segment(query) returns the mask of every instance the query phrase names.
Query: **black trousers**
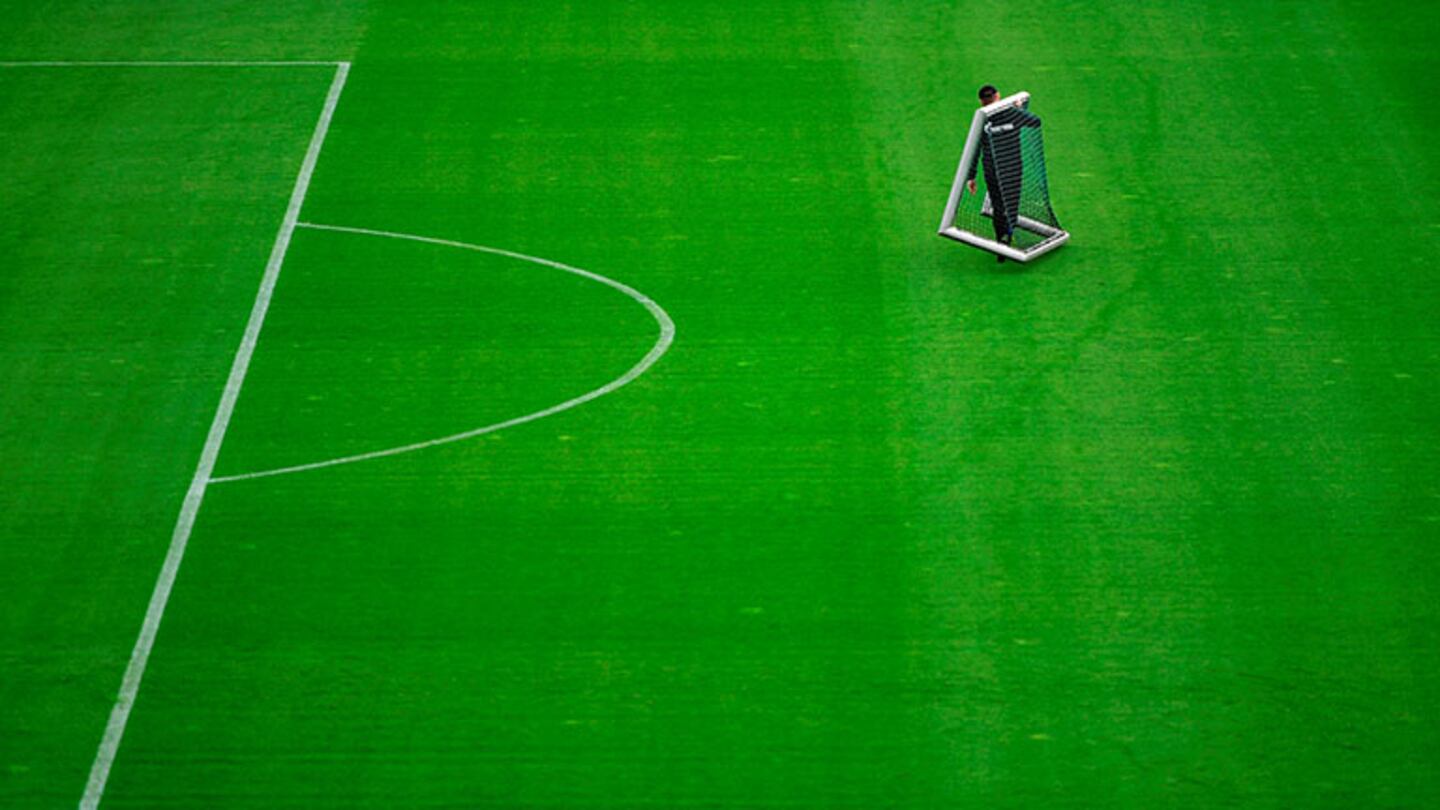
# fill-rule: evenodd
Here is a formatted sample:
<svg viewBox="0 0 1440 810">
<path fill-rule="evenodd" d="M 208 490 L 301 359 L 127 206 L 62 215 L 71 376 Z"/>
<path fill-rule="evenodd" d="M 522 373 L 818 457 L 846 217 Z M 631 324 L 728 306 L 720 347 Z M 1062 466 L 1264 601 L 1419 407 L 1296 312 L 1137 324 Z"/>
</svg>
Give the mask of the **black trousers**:
<svg viewBox="0 0 1440 810">
<path fill-rule="evenodd" d="M 1020 171 L 1011 172 L 1002 183 L 1000 178 L 990 171 L 985 171 L 986 185 L 991 199 L 992 215 L 992 223 L 997 241 L 1008 241 L 1015 227 L 1023 182 L 1023 176 Z"/>
</svg>

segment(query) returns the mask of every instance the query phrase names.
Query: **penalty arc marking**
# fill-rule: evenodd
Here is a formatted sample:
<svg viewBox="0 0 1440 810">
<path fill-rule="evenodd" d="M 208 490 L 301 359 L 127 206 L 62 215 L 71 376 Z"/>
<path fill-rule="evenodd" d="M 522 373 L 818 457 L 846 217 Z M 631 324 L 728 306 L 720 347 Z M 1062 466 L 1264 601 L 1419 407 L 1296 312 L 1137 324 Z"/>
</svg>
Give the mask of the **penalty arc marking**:
<svg viewBox="0 0 1440 810">
<path fill-rule="evenodd" d="M 300 223 L 299 218 L 313 172 L 351 66 L 347 61 L 0 61 L 0 70 L 19 68 L 155 68 L 244 67 L 272 68 L 322 66 L 336 69 L 328 93 L 298 175 L 239 346 L 237 350 L 198 463 L 183 502 L 169 546 L 87 780 L 80 810 L 94 810 L 99 806 L 148 665 L 148 661 L 206 491 L 210 484 L 290 473 L 394 455 L 461 440 L 544 418 L 608 394 L 642 375 L 669 349 L 675 334 L 674 323 L 658 304 L 626 285 L 591 272 L 541 258 L 478 245 L 391 232 Z M 218 478 L 211 475 L 254 352 L 294 230 L 300 227 L 422 242 L 502 256 L 558 269 L 610 286 L 642 304 L 660 326 L 660 337 L 643 359 L 622 376 L 587 393 L 538 412 L 456 434 L 409 445 L 290 467 Z"/>
<path fill-rule="evenodd" d="M 666 311 L 651 299 L 628 285 L 593 272 L 551 260 L 507 250 L 451 240 L 387 231 L 300 222 L 297 227 L 316 230 L 402 240 L 449 247 L 510 258 L 560 270 L 610 287 L 624 294 L 643 306 L 657 323 L 659 331 L 656 341 L 645 355 L 624 374 L 597 388 L 547 408 L 503 421 L 440 437 L 399 446 L 303 464 L 232 475 L 211 477 L 209 483 L 225 483 L 302 472 L 403 454 L 461 441 L 546 418 L 602 397 L 628 384 L 646 372 L 668 351 L 675 337 L 675 324 Z"/>
</svg>

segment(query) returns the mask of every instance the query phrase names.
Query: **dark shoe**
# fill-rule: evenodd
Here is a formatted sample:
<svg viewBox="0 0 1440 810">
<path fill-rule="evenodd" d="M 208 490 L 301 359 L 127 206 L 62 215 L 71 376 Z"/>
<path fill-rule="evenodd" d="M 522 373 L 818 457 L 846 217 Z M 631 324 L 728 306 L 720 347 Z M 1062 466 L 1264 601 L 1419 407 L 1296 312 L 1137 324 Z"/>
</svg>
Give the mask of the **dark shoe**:
<svg viewBox="0 0 1440 810">
<path fill-rule="evenodd" d="M 1002 255 L 997 255 L 997 263 L 1002 264 L 1006 262 L 1006 257 Z"/>
</svg>

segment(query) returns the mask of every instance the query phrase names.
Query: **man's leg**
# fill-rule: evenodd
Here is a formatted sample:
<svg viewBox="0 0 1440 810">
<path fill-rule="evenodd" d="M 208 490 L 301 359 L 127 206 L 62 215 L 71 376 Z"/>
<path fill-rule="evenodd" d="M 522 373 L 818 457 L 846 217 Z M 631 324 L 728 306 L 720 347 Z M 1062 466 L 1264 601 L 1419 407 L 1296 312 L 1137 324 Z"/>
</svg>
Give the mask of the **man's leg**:
<svg viewBox="0 0 1440 810">
<path fill-rule="evenodd" d="M 1002 192 L 1002 196 L 1005 202 L 1005 218 L 1006 231 L 1004 239 L 1000 240 L 1009 245 L 1013 242 L 1013 233 L 1019 218 L 1019 210 L 1023 185 L 1023 176 L 1017 170 L 1012 177 L 1008 177 Z"/>
<path fill-rule="evenodd" d="M 1008 213 L 1011 207 L 1006 194 L 1007 189 L 1000 183 L 998 178 L 986 173 L 986 182 L 991 204 L 991 219 L 996 241 L 1003 241 L 1003 237 L 1010 232 L 1011 227 Z"/>
<path fill-rule="evenodd" d="M 1013 227 L 1009 213 L 1012 207 L 1003 184 L 996 179 L 987 175 L 986 181 L 991 196 L 992 222 L 996 241 L 1008 245 Z M 1002 263 L 1006 261 L 1005 257 L 997 254 L 997 262 Z"/>
</svg>

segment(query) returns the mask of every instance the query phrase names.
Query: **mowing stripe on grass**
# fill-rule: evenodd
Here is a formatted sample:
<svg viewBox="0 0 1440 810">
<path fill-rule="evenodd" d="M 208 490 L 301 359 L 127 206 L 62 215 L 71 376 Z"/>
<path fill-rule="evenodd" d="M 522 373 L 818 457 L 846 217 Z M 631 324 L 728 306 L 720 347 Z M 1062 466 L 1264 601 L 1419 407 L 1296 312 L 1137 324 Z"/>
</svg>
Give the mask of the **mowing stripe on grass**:
<svg viewBox="0 0 1440 810">
<path fill-rule="evenodd" d="M 218 476 L 211 479 L 211 483 L 218 483 L 260 478 L 317 469 L 396 455 L 460 441 L 538 420 L 570 409 L 608 394 L 626 385 L 644 373 L 664 355 L 674 340 L 675 324 L 666 311 L 650 298 L 629 286 L 593 272 L 554 261 L 507 250 L 444 239 L 360 228 L 300 223 L 301 228 L 404 240 L 455 248 L 501 256 L 542 265 L 577 275 L 616 289 L 643 305 L 659 325 L 660 333 L 655 343 L 642 359 L 625 373 L 602 386 L 576 397 L 532 413 L 455 434 L 396 447 L 287 467 L 228 476 Z"/>
<path fill-rule="evenodd" d="M 198 464 L 182 505 L 174 532 L 117 697 L 91 769 L 80 807 L 86 810 L 98 807 L 133 705 L 198 512 L 261 330 L 276 283 L 303 204 L 314 169 L 349 70 L 349 62 L 335 63 L 336 71 L 293 190 L 240 345 L 237 351 Z"/>
</svg>

